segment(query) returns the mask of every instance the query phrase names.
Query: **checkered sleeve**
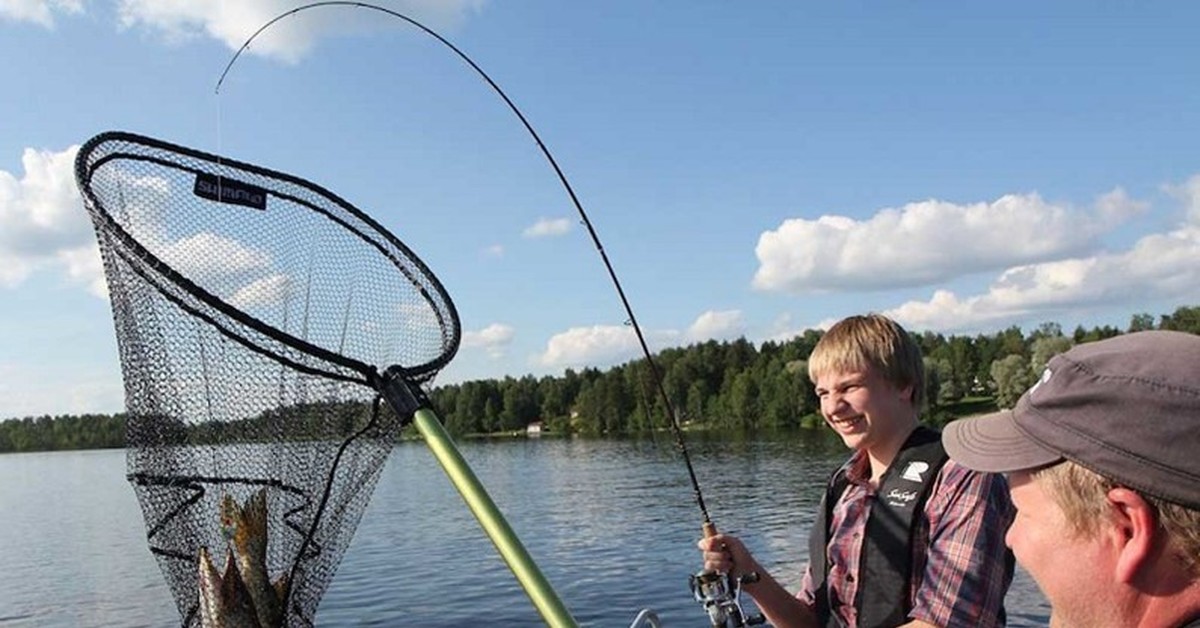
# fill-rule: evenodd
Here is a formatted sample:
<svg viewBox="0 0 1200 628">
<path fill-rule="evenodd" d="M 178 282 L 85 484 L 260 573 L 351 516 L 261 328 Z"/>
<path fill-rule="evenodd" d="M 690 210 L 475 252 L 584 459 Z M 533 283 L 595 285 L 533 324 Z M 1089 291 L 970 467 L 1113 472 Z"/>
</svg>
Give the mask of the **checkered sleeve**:
<svg viewBox="0 0 1200 628">
<path fill-rule="evenodd" d="M 914 582 L 913 605 L 910 617 L 940 626 L 1004 627 L 1003 600 L 1012 578 L 1013 561 L 1004 539 L 1014 511 L 1009 498 L 1005 479 L 1001 475 L 977 473 L 948 460 L 940 472 L 939 482 L 924 509 L 928 525 L 925 529 L 925 543 L 918 539 L 914 558 L 925 563 Z"/>
<path fill-rule="evenodd" d="M 810 563 L 804 569 L 800 590 L 796 592 L 795 597 L 803 602 L 810 607 L 814 607 L 816 602 L 814 590 L 814 584 Z"/>
</svg>

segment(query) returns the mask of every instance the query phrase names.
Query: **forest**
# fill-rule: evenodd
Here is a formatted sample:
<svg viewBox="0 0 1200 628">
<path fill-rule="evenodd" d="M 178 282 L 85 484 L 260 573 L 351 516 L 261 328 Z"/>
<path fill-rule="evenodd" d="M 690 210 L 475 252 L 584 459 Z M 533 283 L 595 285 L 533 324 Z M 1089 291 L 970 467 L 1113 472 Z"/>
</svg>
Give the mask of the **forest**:
<svg viewBox="0 0 1200 628">
<path fill-rule="evenodd" d="M 427 394 L 448 431 L 459 437 L 522 433 L 535 421 L 549 434 L 610 435 L 667 428 L 670 424 L 655 375 L 644 357 L 607 369 L 566 370 L 563 375 L 479 380 L 435 387 Z M 652 360 L 681 426 L 687 429 L 778 429 L 811 428 L 821 425 L 816 398 L 808 379 L 806 360 L 823 333 L 810 329 L 787 341 L 756 344 L 743 338 L 731 341 L 711 341 L 660 351 Z M 1200 306 L 1183 306 L 1168 315 L 1135 314 L 1124 331 L 1109 325 L 1065 333 L 1058 323 L 1044 323 L 1027 334 L 1016 325 L 989 335 L 913 334 L 922 349 L 926 369 L 925 422 L 936 426 L 959 417 L 1011 406 L 1032 383 L 1050 358 L 1072 346 L 1135 331 L 1167 329 L 1200 335 Z M 124 447 L 124 414 L 23 417 L 0 422 L 0 452 L 111 448 Z"/>
</svg>

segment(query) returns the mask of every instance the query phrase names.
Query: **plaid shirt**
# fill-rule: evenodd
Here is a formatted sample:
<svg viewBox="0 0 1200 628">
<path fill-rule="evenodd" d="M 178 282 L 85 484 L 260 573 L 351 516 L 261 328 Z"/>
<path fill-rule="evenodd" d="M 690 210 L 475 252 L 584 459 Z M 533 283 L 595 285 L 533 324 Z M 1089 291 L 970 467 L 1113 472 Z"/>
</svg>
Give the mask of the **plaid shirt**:
<svg viewBox="0 0 1200 628">
<path fill-rule="evenodd" d="M 974 472 L 949 460 L 941 467 L 921 515 L 915 521 L 909 617 L 944 627 L 967 626 L 985 628 L 1003 626 L 1003 600 L 1012 578 L 1011 562 L 1004 538 L 1014 513 L 1003 476 Z M 848 628 L 857 627 L 857 612 L 852 603 L 861 584 L 858 573 L 869 505 L 876 490 L 869 485 L 870 467 L 864 451 L 852 455 L 847 474 L 850 483 L 832 511 L 827 558 L 830 568 L 827 580 L 832 601 L 831 609 Z M 811 607 L 815 605 L 811 566 L 807 566 L 798 597 Z"/>
</svg>

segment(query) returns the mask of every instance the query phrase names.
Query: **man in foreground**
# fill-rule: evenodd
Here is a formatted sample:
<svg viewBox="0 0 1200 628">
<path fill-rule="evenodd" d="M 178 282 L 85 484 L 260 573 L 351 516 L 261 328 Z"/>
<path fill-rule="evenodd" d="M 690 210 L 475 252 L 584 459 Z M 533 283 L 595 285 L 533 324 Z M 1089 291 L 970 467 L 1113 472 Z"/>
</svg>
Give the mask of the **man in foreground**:
<svg viewBox="0 0 1200 628">
<path fill-rule="evenodd" d="M 1011 496 L 1018 511 L 1006 541 L 1046 596 L 1052 607 L 1051 626 L 1076 628 L 1133 627 L 1159 628 L 1200 627 L 1200 337 L 1176 332 L 1150 330 L 1078 346 L 1051 360 L 1038 383 L 1024 394 L 1012 410 L 953 422 L 942 436 L 951 459 L 978 471 L 1008 473 Z"/>
<path fill-rule="evenodd" d="M 793 595 L 766 572 L 736 537 L 720 534 L 699 541 L 707 570 L 738 575 L 755 572 L 760 579 L 743 587 L 766 617 L 776 627 L 970 626 L 987 628 L 1004 625 L 1003 599 L 1012 578 L 1012 561 L 1003 539 L 1012 514 L 1003 477 L 973 471 L 947 460 L 937 432 L 917 424 L 925 382 L 921 352 L 905 330 L 885 316 L 869 315 L 849 317 L 830 328 L 815 348 L 808 363 L 824 419 L 854 453 L 830 478 L 810 538 L 810 560 L 799 594 Z"/>
</svg>

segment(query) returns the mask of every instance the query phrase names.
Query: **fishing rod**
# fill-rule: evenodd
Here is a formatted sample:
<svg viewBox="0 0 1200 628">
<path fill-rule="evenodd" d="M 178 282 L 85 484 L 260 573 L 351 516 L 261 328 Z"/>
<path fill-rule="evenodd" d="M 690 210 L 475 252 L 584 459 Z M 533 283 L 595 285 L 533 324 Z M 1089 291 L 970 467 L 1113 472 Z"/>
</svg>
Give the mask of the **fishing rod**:
<svg viewBox="0 0 1200 628">
<path fill-rule="evenodd" d="M 648 346 L 645 336 L 613 266 L 593 224 L 574 190 L 557 161 L 526 117 L 511 99 L 485 71 L 460 49 L 439 34 L 413 19 L 396 11 L 368 3 L 338 0 L 330 0 L 304 5 L 283 13 L 266 23 L 248 38 L 229 61 L 216 84 L 215 93 L 219 95 L 222 84 L 236 61 L 255 39 L 274 24 L 286 18 L 309 9 L 331 6 L 343 6 L 375 10 L 394 16 L 412 25 L 434 38 L 447 47 L 472 68 L 496 93 L 516 116 L 535 141 L 542 154 L 550 164 L 587 230 L 590 238 L 601 259 L 621 301 L 628 318 L 626 322 L 633 329 L 644 357 L 651 372 L 651 376 L 669 417 L 677 447 L 684 461 L 694 494 L 695 501 L 701 512 L 704 531 L 708 537 L 717 533 L 705 504 L 702 493 L 673 404 L 664 386 L 661 372 Z"/>
<path fill-rule="evenodd" d="M 344 0 L 331 0 L 306 4 L 282 13 L 264 24 L 246 40 L 226 65 L 215 86 L 215 93 L 219 95 L 222 84 L 236 61 L 258 36 L 280 20 L 314 8 L 339 6 L 373 10 L 398 18 L 437 40 L 465 62 L 504 102 L 532 137 L 568 195 L 600 257 L 628 317 L 626 323 L 633 329 L 668 417 L 677 448 L 684 462 L 692 488 L 694 500 L 701 513 L 703 534 L 707 537 L 716 536 L 717 529 L 708 512 L 674 406 L 665 388 L 661 372 L 650 350 L 636 315 L 594 226 L 572 186 L 555 158 L 527 118 L 500 86 L 468 55 L 444 37 L 411 17 L 390 9 L 369 3 Z M 742 583 L 751 580 L 703 572 L 692 577 L 691 583 L 694 596 L 706 607 L 714 626 L 745 626 L 738 599 Z"/>
</svg>

